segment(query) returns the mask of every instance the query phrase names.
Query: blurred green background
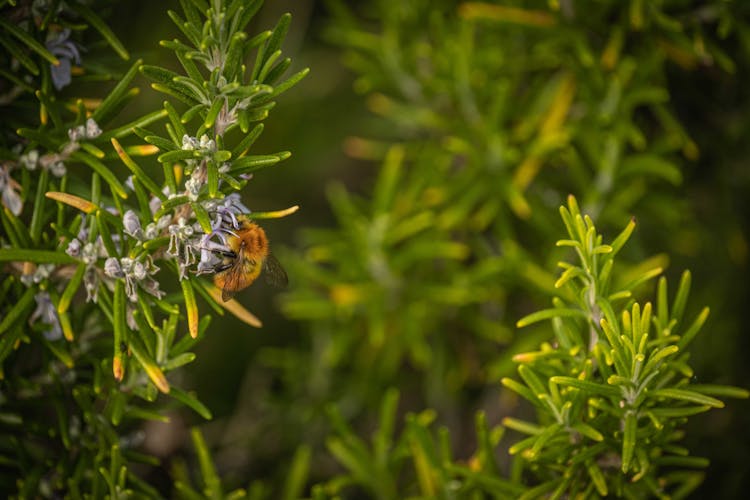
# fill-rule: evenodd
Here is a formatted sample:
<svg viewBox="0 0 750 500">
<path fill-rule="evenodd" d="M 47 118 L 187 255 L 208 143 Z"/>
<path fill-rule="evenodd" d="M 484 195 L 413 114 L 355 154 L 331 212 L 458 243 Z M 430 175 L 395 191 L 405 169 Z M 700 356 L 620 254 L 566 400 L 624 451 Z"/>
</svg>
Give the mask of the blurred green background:
<svg viewBox="0 0 750 500">
<path fill-rule="evenodd" d="M 750 334 L 745 321 L 750 301 L 750 274 L 748 270 L 748 236 L 750 232 L 750 102 L 750 37 L 741 33 L 721 41 L 723 50 L 734 60 L 736 71 L 732 75 L 713 66 L 689 70 L 668 64 L 666 78 L 671 105 L 701 152 L 697 160 L 680 162 L 684 181 L 677 187 L 658 187 L 678 200 L 665 219 L 638 217 L 638 245 L 643 257 L 665 251 L 670 255 L 669 278 L 673 284 L 683 269 L 693 270 L 693 292 L 688 315 L 695 314 L 704 304 L 712 307 L 709 322 L 691 347 L 696 381 L 747 386 L 750 379 Z M 320 401 L 338 401 L 340 394 L 310 396 L 309 403 L 297 399 L 303 381 L 290 381 L 279 368 L 278 349 L 314 354 L 316 341 L 308 325 L 288 319 L 280 312 L 280 292 L 258 283 L 239 296 L 239 300 L 264 320 L 264 327 L 256 331 L 227 317 L 216 319 L 197 351 L 197 361 L 184 371 L 183 386 L 193 388 L 216 417 L 204 425 L 196 414 L 181 413 L 170 427 L 147 427 L 147 447 L 164 456 L 187 455 L 186 427 L 201 424 L 221 472 L 229 484 L 245 484 L 254 479 L 279 481 L 297 445 L 306 442 L 315 449 L 311 481 L 316 482 L 338 469 L 322 451 L 327 430 Z M 369 194 L 380 164 L 345 155 L 346 138 L 392 136 L 388 123 L 367 110 L 364 97 L 353 92 L 355 76 L 343 65 L 343 51 L 325 38 L 333 22 L 324 3 L 310 0 L 268 0 L 252 24 L 251 33 L 272 27 L 283 12 L 291 12 L 294 20 L 283 50 L 294 61 L 290 72 L 310 66 L 311 74 L 279 100 L 254 151 L 259 154 L 289 149 L 292 158 L 256 176 L 243 194 L 243 201 L 253 210 L 275 210 L 299 203 L 301 210 L 293 216 L 264 224 L 274 250 L 284 264 L 303 254 L 300 231 L 312 227 L 334 227 L 336 223 L 325 195 L 327 186 L 336 180 L 355 193 Z M 688 426 L 687 447 L 711 460 L 707 479 L 694 498 L 734 498 L 750 486 L 750 402 L 732 400 L 725 409 L 692 418 Z M 164 11 L 178 2 L 122 1 L 112 11 L 113 29 L 135 57 L 141 57 L 148 63 L 175 66 L 169 51 L 158 48 L 158 41 L 179 36 Z M 457 442 L 472 422 L 454 418 L 471 416 L 477 408 L 498 405 L 489 416 L 503 417 L 498 388 L 475 383 L 455 400 L 468 406 L 438 417 L 449 424 Z M 126 110 L 134 115 L 159 107 L 161 99 L 141 78 L 140 109 Z M 420 409 L 425 400 L 405 398 L 403 409 Z M 295 266 L 288 266 L 291 290 L 300 285 Z M 367 434 L 370 420 L 360 414 L 356 424 Z M 646 202 L 638 207 L 646 214 L 655 209 Z M 608 227 L 610 236 L 627 221 Z M 411 371 L 403 370 L 404 384 Z M 351 330 L 354 339 L 363 333 Z M 165 477 L 152 477 L 157 484 Z"/>
</svg>

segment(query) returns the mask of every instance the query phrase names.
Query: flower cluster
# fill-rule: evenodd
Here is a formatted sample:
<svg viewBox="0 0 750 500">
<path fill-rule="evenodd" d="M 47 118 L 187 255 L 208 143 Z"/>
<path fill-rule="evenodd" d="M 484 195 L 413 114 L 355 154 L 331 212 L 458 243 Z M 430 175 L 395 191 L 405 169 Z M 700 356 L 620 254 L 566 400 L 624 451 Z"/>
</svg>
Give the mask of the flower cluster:
<svg viewBox="0 0 750 500">
<path fill-rule="evenodd" d="M 138 296 L 137 291 L 138 287 L 157 298 L 161 298 L 165 293 L 159 289 L 159 283 L 153 277 L 159 270 L 150 257 L 146 257 L 141 260 L 125 257 L 122 258 L 108 257 L 104 264 L 104 274 L 112 278 L 124 278 L 126 286 L 126 294 L 132 302 L 137 301 Z"/>
<path fill-rule="evenodd" d="M 61 177 L 66 174 L 66 169 L 60 155 L 54 154 L 41 156 L 38 150 L 32 150 L 27 153 L 19 157 L 19 164 L 30 171 L 34 171 L 38 168 L 44 168 L 49 170 L 55 177 Z"/>
<path fill-rule="evenodd" d="M 196 262 L 196 253 L 198 240 L 195 238 L 196 228 L 197 224 L 187 224 L 185 217 L 179 217 L 177 224 L 171 224 L 168 228 L 170 238 L 170 242 L 166 254 L 178 260 L 180 275 L 180 279 L 185 279 L 187 268 Z"/>
<path fill-rule="evenodd" d="M 27 286 L 38 284 L 49 278 L 55 269 L 55 265 L 51 264 L 40 264 L 36 266 L 31 266 L 28 268 L 29 272 L 24 272 L 20 278 L 22 283 L 23 283 Z"/>
<path fill-rule="evenodd" d="M 182 150 L 191 151 L 201 151 L 206 153 L 210 153 L 216 151 L 215 141 L 204 134 L 199 139 L 185 134 L 182 138 Z"/>
<path fill-rule="evenodd" d="M 151 240 L 161 235 L 164 229 L 170 225 L 171 217 L 167 215 L 160 217 L 156 222 L 152 222 L 146 225 L 145 229 L 142 228 L 140 219 L 134 211 L 128 209 L 123 217 L 123 225 L 125 233 L 141 242 Z M 152 213 L 156 211 L 155 209 Z"/>
<path fill-rule="evenodd" d="M 122 217 L 123 233 L 128 238 L 134 240 L 134 247 L 141 247 L 149 241 L 162 237 L 169 237 L 169 244 L 161 257 L 174 259 L 177 264 L 180 280 L 186 279 L 190 271 L 197 275 L 215 272 L 218 265 L 222 263 L 222 257 L 232 252 L 225 240 L 240 227 L 239 219 L 241 215 L 249 213 L 249 209 L 243 204 L 238 193 L 232 193 L 220 198 L 197 201 L 206 183 L 205 165 L 193 163 L 192 175 L 184 182 L 185 193 L 192 202 L 200 204 L 210 219 L 211 231 L 205 232 L 196 219 L 193 211 L 188 204 L 181 205 L 144 226 L 138 214 L 132 210 L 127 210 Z M 135 285 L 154 273 L 159 268 L 147 266 L 139 267 L 127 261 L 123 263 L 112 256 L 104 255 L 109 258 L 104 274 L 108 277 L 129 279 L 127 294 L 133 301 L 138 289 Z M 215 142 L 204 135 L 199 139 L 185 135 L 183 139 L 183 149 L 201 151 L 209 154 L 215 150 Z M 149 202 L 150 214 L 155 218 L 162 205 L 162 200 L 154 195 Z M 69 246 L 69 254 L 78 257 L 74 252 L 81 247 L 74 239 Z M 143 288 L 156 296 L 156 290 L 149 281 Z M 165 189 L 164 193 L 172 200 L 179 193 L 170 193 Z M 127 184 L 133 189 L 132 177 Z M 150 271 L 144 274 L 145 268 Z"/>
<path fill-rule="evenodd" d="M 77 143 L 84 139 L 93 139 L 101 135 L 102 131 L 96 122 L 93 118 L 88 118 L 85 125 L 80 125 L 68 130 L 68 136 L 72 144 L 73 143 Z"/>
<path fill-rule="evenodd" d="M 47 170 L 54 176 L 59 178 L 64 176 L 67 171 L 64 162 L 76 151 L 80 148 L 80 141 L 93 139 L 101 135 L 102 131 L 99 126 L 93 118 L 88 118 L 85 124 L 74 127 L 68 130 L 69 141 L 62 146 L 60 152 L 41 154 L 36 148 L 19 155 L 17 162 L 4 162 L 0 170 L 0 199 L 3 205 L 15 215 L 20 215 L 23 209 L 23 203 L 20 194 L 20 186 L 10 175 L 11 170 L 16 166 L 24 168 L 29 171 L 35 171 L 40 168 Z"/>
<path fill-rule="evenodd" d="M 98 288 L 100 281 L 98 269 L 96 265 L 99 259 L 109 257 L 99 235 L 95 241 L 82 243 L 88 239 L 89 232 L 86 227 L 86 219 L 84 218 L 78 233 L 67 245 L 66 252 L 71 257 L 79 258 L 86 266 L 84 274 L 84 284 L 87 294 L 86 302 L 92 301 L 96 303 L 98 296 Z"/>
</svg>

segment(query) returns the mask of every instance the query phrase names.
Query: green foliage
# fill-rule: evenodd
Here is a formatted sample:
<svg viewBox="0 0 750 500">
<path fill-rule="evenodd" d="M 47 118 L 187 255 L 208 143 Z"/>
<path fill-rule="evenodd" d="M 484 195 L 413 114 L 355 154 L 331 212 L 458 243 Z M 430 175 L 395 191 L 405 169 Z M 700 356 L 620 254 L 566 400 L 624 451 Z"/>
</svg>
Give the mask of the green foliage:
<svg viewBox="0 0 750 500">
<path fill-rule="evenodd" d="M 502 382 L 535 405 L 541 426 L 515 419 L 506 420 L 506 425 L 530 436 L 512 446 L 510 452 L 522 456 L 538 479 L 537 491 L 554 491 L 553 496 L 584 494 L 590 496 L 595 489 L 601 497 L 611 493 L 629 498 L 649 496 L 682 498 L 700 483 L 703 474 L 682 469 L 706 467 L 708 460 L 691 456 L 685 447 L 678 444 L 685 434 L 679 429 L 688 416 L 725 405 L 710 395 L 716 391 L 689 382 L 694 373 L 687 363 L 689 354 L 684 351 L 705 321 L 708 313 L 707 307 L 691 323 L 682 318 L 690 284 L 689 272 L 684 274 L 672 305 L 668 304 L 666 279 L 661 277 L 656 307 L 649 302 L 642 306 L 632 299 L 634 288 L 655 276 L 655 272 L 647 270 L 628 284 L 615 287 L 617 270 L 615 256 L 633 231 L 633 222 L 609 245 L 603 243 L 590 218 L 581 214 L 572 196 L 561 212 L 570 239 L 559 240 L 557 245 L 573 247 L 579 260 L 577 264 L 562 262 L 558 265 L 565 269 L 555 286 L 565 288 L 572 300 L 554 299 L 555 308 L 519 319 L 519 326 L 550 318 L 555 335 L 555 345 L 543 344 L 540 350 L 516 355 L 523 384 L 507 379 Z M 554 471 L 561 460 L 566 466 L 564 475 Z M 747 391 L 736 390 L 737 396 L 748 397 Z"/>
<path fill-rule="evenodd" d="M 407 415 L 405 428 L 397 440 L 393 438 L 397 393 L 389 391 L 382 402 L 379 425 L 370 448 L 342 420 L 339 412 L 332 410 L 332 423 L 337 435 L 326 442 L 331 453 L 348 471 L 318 487 L 319 498 L 329 498 L 352 486 L 360 486 L 374 498 L 392 498 L 417 495 L 426 498 L 469 498 L 481 492 L 497 498 L 548 498 L 614 496 L 629 498 L 684 498 L 702 481 L 703 473 L 695 470 L 708 466 L 706 458 L 692 456 L 682 444 L 687 417 L 725 406 L 716 396 L 748 398 L 750 392 L 736 387 L 690 384 L 694 373 L 688 364 L 689 353 L 683 352 L 705 321 L 707 308 L 690 323 L 682 318 L 690 287 L 689 272 L 684 274 L 672 304 L 668 304 L 666 279 L 661 277 L 655 311 L 649 301 L 642 307 L 633 298 L 633 290 L 656 274 L 647 269 L 625 286 L 613 286 L 620 271 L 614 259 L 634 229 L 632 221 L 611 244 L 604 244 L 591 219 L 581 213 L 572 195 L 560 212 L 569 236 L 556 244 L 574 249 L 578 263 L 559 262 L 564 271 L 556 284 L 561 293 L 553 300 L 554 308 L 531 313 L 517 322 L 520 327 L 550 319 L 555 342 L 543 342 L 538 350 L 514 355 L 521 381 L 504 377 L 502 384 L 532 404 L 536 413 L 536 421 L 505 416 L 500 426 L 488 430 L 485 412 L 476 413 L 476 449 L 466 465 L 454 460 L 447 428 L 441 427 L 436 435 L 429 427 L 436 417 L 433 411 Z M 514 461 L 507 479 L 496 462 L 496 450 L 506 428 L 526 436 L 507 448 Z"/>
<path fill-rule="evenodd" d="M 716 400 L 683 387 L 688 379 L 686 347 L 706 317 L 707 310 L 691 326 L 681 324 L 690 277 L 684 277 L 671 311 L 666 306 L 666 282 L 661 286 L 653 325 L 646 319 L 653 307 L 633 304 L 669 263 L 665 253 L 646 258 L 653 249 L 679 246 L 664 228 L 694 227 L 684 194 L 675 189 L 700 153 L 670 99 L 668 72 L 677 65 L 687 79 L 706 68 L 729 75 L 737 69 L 719 44 L 734 32 L 747 33 L 737 4 L 713 2 L 707 10 L 680 2 L 459 2 L 447 1 L 371 2 L 353 9 L 339 1 L 327 2 L 334 17 L 327 35 L 344 50 L 344 61 L 355 73 L 355 90 L 363 94 L 370 110 L 383 119 L 375 139 L 352 137 L 344 144 L 349 155 L 381 163 L 372 188 L 357 196 L 336 185 L 328 191 L 336 227 L 303 232 L 304 253 L 289 266 L 300 279 L 283 301 L 286 314 L 309 323 L 312 352 L 274 352 L 273 366 L 280 367 L 289 392 L 278 413 L 300 404 L 314 407 L 334 398 L 346 419 L 369 429 L 376 398 L 392 385 L 398 387 L 413 408 L 433 407 L 448 422 L 467 422 L 477 406 L 503 411 L 487 401 L 501 379 L 540 405 L 538 422 L 513 421 L 531 437 L 515 448 L 514 480 L 533 498 L 551 492 L 648 496 L 665 487 L 679 497 L 700 483 L 700 473 L 672 471 L 662 465 L 706 465 L 702 459 L 674 458 L 686 451 L 674 443 L 684 416 L 717 405 Z M 339 446 L 330 451 L 352 473 L 334 484 L 353 482 L 373 497 L 387 498 L 381 487 L 402 495 L 442 496 L 425 487 L 417 465 L 409 476 L 406 456 L 385 465 L 372 458 L 362 442 L 347 452 Z M 613 267 L 614 258 L 634 228 L 634 222 L 609 246 L 597 241 L 592 222 L 565 220 L 575 232 L 560 244 L 577 248 L 582 263 L 566 264 L 559 279 L 548 271 L 566 249 L 550 250 L 559 233 L 553 210 L 572 192 L 606 231 L 636 215 L 661 233 L 654 244 L 640 235 Z M 526 317 L 521 325 L 552 318 L 559 351 L 549 346 L 550 330 L 536 326 L 516 336 L 513 325 L 536 302 L 559 294 L 551 308 Z M 514 354 L 539 349 L 545 354 L 531 354 L 521 370 L 524 383 L 539 382 L 532 390 L 506 377 L 514 371 Z M 442 470 L 446 465 L 437 460 L 427 467 L 432 476 L 460 480 Z M 601 317 L 616 334 L 613 346 L 602 331 Z M 560 471 L 574 456 L 580 456 L 570 476 Z M 642 322 L 635 328 L 623 319 L 623 311 Z M 589 416 L 588 398 L 603 404 Z M 492 495 L 514 497 L 503 490 L 487 490 Z M 327 482 L 326 491 L 339 491 Z"/>
<path fill-rule="evenodd" d="M 524 219 L 541 217 L 534 208 L 550 207 L 549 191 L 583 193 L 583 206 L 589 206 L 609 222 L 630 214 L 655 180 L 679 185 L 682 176 L 677 153 L 694 159 L 699 153 L 669 106 L 664 71 L 672 60 L 692 69 L 709 56 L 730 72 L 734 67 L 713 43 L 694 48 L 704 37 L 701 24 L 680 26 L 676 18 L 698 16 L 681 2 L 623 4 L 619 2 L 554 2 L 547 9 L 531 1 L 528 9 L 480 2 L 446 2 L 417 1 L 402 5 L 376 1 L 366 21 L 379 20 L 375 31 L 346 11 L 341 2 L 330 1 L 338 21 L 331 29 L 331 38 L 346 48 L 346 60 L 357 74 L 356 89 L 368 95 L 369 108 L 395 124 L 391 138 L 399 141 L 408 138 L 456 159 L 446 173 L 455 187 L 445 195 L 450 202 L 464 204 L 478 226 L 511 225 L 511 214 Z M 732 29 L 733 21 L 729 9 L 723 4 L 706 23 L 721 23 L 722 33 Z"/>
<path fill-rule="evenodd" d="M 261 322 L 236 302 L 220 300 L 221 293 L 198 274 L 214 274 L 232 253 L 228 238 L 240 228 L 238 220 L 249 212 L 237 193 L 248 183 L 249 173 L 286 159 L 289 152 L 258 156 L 249 152 L 278 96 L 305 76 L 307 69 L 283 80 L 291 60 L 280 58 L 280 46 L 291 20 L 284 14 L 274 29 L 251 38 L 244 30 L 263 2 L 215 1 L 210 3 L 181 1 L 182 13 L 168 12 L 187 40 L 161 43 L 176 54 L 184 74 L 137 60 L 123 73 L 104 69 L 98 54 L 81 53 L 92 28 L 125 60 L 130 55 L 93 6 L 75 2 L 5 6 L 0 11 L 4 116 L 1 148 L 3 205 L 0 262 L 3 266 L 0 341 L 3 428 L 0 439 L 3 468 L 0 487 L 21 497 L 47 496 L 64 490 L 74 497 L 160 496 L 131 465 L 157 466 L 160 460 L 138 451 L 143 437 L 139 429 L 144 420 L 169 421 L 167 413 L 178 402 L 209 420 L 212 413 L 192 394 L 175 386 L 169 373 L 195 360 L 191 348 L 205 335 L 211 316 L 199 317 L 197 300 L 202 297 L 218 315 L 227 310 L 254 327 Z M 140 72 L 153 80 L 152 88 L 170 96 L 161 110 L 153 110 L 127 123 L 117 123 L 117 116 L 139 91 L 130 85 Z M 79 76 L 119 81 L 103 99 L 72 99 L 59 90 L 79 83 Z M 221 491 L 200 434 L 194 435 L 208 498 L 219 498 Z M 295 211 L 294 207 L 283 211 L 259 213 L 258 217 L 275 218 Z M 191 498 L 197 495 L 182 481 L 179 492 Z M 167 117 L 163 133 L 147 129 Z M 253 51 L 256 63 L 248 67 L 244 62 Z M 118 161 L 131 174 L 125 182 Z M 166 406 L 158 393 L 172 397 Z"/>
<path fill-rule="evenodd" d="M 511 481 L 498 476 L 499 468 L 496 462 L 494 450 L 504 433 L 504 429 L 499 426 L 488 429 L 485 413 L 478 412 L 475 419 L 477 448 L 468 464 L 455 463 L 452 455 L 448 427 L 442 426 L 435 432 L 432 428 L 436 416 L 434 411 L 428 410 L 406 416 L 406 424 L 400 435 L 394 437 L 394 431 L 398 397 L 398 391 L 390 390 L 385 394 L 380 411 L 380 422 L 369 447 L 342 421 L 339 413 L 333 408 L 330 413 L 337 436 L 329 438 L 327 445 L 332 455 L 347 469 L 347 473 L 333 478 L 324 484 L 313 486 L 312 498 L 335 498 L 344 488 L 359 487 L 365 490 L 374 498 L 382 499 L 404 497 L 404 490 L 400 480 L 402 469 L 407 465 L 411 471 L 409 494 L 430 498 L 469 498 L 485 493 L 501 498 L 519 497 L 526 489 L 516 481 Z"/>
</svg>

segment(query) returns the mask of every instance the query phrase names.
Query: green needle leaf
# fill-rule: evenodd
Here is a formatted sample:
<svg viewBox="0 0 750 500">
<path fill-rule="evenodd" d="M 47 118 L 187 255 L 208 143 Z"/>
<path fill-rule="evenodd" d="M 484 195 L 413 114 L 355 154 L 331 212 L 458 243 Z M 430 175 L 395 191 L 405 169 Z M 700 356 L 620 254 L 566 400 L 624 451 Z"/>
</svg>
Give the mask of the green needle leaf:
<svg viewBox="0 0 750 500">
<path fill-rule="evenodd" d="M 141 347 L 140 341 L 135 338 L 131 338 L 128 345 L 137 360 L 141 365 L 151 381 L 152 381 L 159 391 L 167 394 L 171 392 L 171 388 L 162 370 L 151 357 L 146 350 Z M 118 280 L 120 283 L 122 280 Z"/>
<path fill-rule="evenodd" d="M 133 173 L 137 180 L 143 184 L 151 193 L 162 200 L 166 200 L 167 197 L 158 186 L 155 181 L 150 178 L 146 173 L 124 150 L 116 138 L 112 138 L 111 142 L 117 153 L 123 162 Z"/>
<path fill-rule="evenodd" d="M 96 29 L 122 59 L 127 60 L 129 59 L 129 53 L 109 27 L 95 12 L 88 7 L 80 3 L 77 2 L 73 3 L 73 8 L 92 26 Z"/>
<path fill-rule="evenodd" d="M 237 159 L 232 162 L 231 173 L 235 175 L 249 173 L 275 164 L 289 156 L 288 154 L 282 158 L 283 153 L 276 155 L 263 155 L 245 156 Z"/>
<path fill-rule="evenodd" d="M 688 329 L 681 337 L 677 344 L 680 350 L 684 350 L 685 348 L 692 340 L 699 331 L 707 319 L 710 311 L 708 307 L 704 307 Z"/>
<path fill-rule="evenodd" d="M 26 46 L 41 56 L 50 63 L 56 66 L 60 64 L 59 60 L 40 43 L 24 30 L 16 25 L 7 21 L 2 17 L 0 17 L 0 26 L 5 31 L 11 34 L 24 44 Z"/>
<path fill-rule="evenodd" d="M 630 410 L 626 412 L 625 416 L 622 453 L 622 464 L 621 469 L 625 474 L 629 471 L 635 448 L 636 442 L 637 420 L 636 412 Z"/>
<path fill-rule="evenodd" d="M 0 323 L 0 334 L 5 333 L 12 325 L 16 325 L 19 320 L 22 320 L 28 310 L 34 302 L 35 289 L 30 286 L 24 293 L 15 305 L 9 310 L 8 310 L 6 315 Z"/>
<path fill-rule="evenodd" d="M 69 307 L 73 297 L 78 290 L 83 279 L 87 264 L 81 263 L 78 267 L 75 273 L 68 283 L 58 303 L 57 308 L 58 313 L 65 313 Z"/>
<path fill-rule="evenodd" d="M 212 414 L 207 407 L 192 395 L 176 387 L 171 387 L 169 394 L 172 397 L 192 409 L 202 417 L 207 420 L 212 420 Z"/>
<path fill-rule="evenodd" d="M 126 309 L 125 286 L 123 279 L 117 279 L 115 283 L 113 307 L 113 322 L 114 338 L 113 347 L 114 351 L 112 368 L 115 380 L 122 381 L 124 374 L 123 352 L 122 348 L 125 344 L 126 336 Z"/>
<path fill-rule="evenodd" d="M 594 461 L 590 461 L 586 464 L 586 468 L 599 494 L 605 498 L 608 494 L 608 490 L 604 476 L 601 470 Z"/>
<path fill-rule="evenodd" d="M 11 55 L 24 67 L 35 76 L 39 75 L 39 68 L 31 57 L 27 54 L 25 50 L 10 39 L 0 34 L 0 43 L 7 51 Z M 28 91 L 34 94 L 34 89 L 29 86 Z M 3 76 L 9 77 L 7 76 L 5 71 L 2 71 Z M 13 77 L 8 79 L 12 81 L 16 81 Z"/>
<path fill-rule="evenodd" d="M 586 314 L 581 310 L 565 308 L 552 308 L 535 312 L 524 317 L 517 321 L 516 326 L 520 328 L 524 327 L 537 322 L 549 319 L 565 317 L 571 317 L 586 318 Z"/>
<path fill-rule="evenodd" d="M 142 60 L 138 59 L 121 78 L 117 84 L 92 114 L 92 118 L 100 124 L 110 116 L 110 112 L 114 110 L 126 95 L 129 86 L 139 71 L 142 64 Z"/>
<path fill-rule="evenodd" d="M 62 264 L 71 264 L 78 263 L 77 260 L 63 252 L 52 251 L 31 249 L 3 248 L 0 251 L 0 262 L 5 261 Z"/>
<path fill-rule="evenodd" d="M 550 381 L 559 385 L 571 386 L 589 393 L 610 397 L 621 397 L 620 389 L 612 386 L 565 376 L 552 376 Z"/>
<path fill-rule="evenodd" d="M 71 154 L 71 158 L 87 164 L 107 182 L 114 193 L 122 199 L 127 199 L 127 194 L 122 184 L 107 166 L 93 156 L 89 154 L 79 151 L 77 151 Z"/>
<path fill-rule="evenodd" d="M 32 241 L 36 244 L 38 243 L 41 237 L 44 213 L 45 193 L 46 192 L 49 179 L 49 171 L 46 169 L 42 169 L 41 174 L 38 181 L 31 222 L 29 231 Z"/>
<path fill-rule="evenodd" d="M 198 334 L 199 322 L 198 309 L 193 288 L 189 279 L 182 279 L 180 282 L 183 292 L 184 297 L 189 329 L 189 333 L 192 338 L 197 338 Z"/>
<path fill-rule="evenodd" d="M 89 201 L 74 195 L 68 193 L 51 191 L 44 194 L 46 197 L 75 208 L 87 214 L 95 213 L 99 208 L 98 206 Z"/>
<path fill-rule="evenodd" d="M 222 498 L 221 483 L 209 453 L 208 448 L 199 429 L 197 428 L 191 428 L 191 436 L 196 453 L 198 457 L 201 473 L 207 496 L 211 498 Z"/>
<path fill-rule="evenodd" d="M 746 399 L 750 396 L 750 391 L 744 388 L 723 385 L 701 384 L 692 384 L 688 387 L 693 391 L 708 395 L 715 396 L 729 397 L 733 398 Z"/>
<path fill-rule="evenodd" d="M 698 404 L 701 405 L 707 405 L 716 408 L 723 408 L 725 403 L 715 398 L 693 391 L 689 390 L 666 388 L 649 391 L 649 396 L 652 398 L 659 398 L 661 397 L 680 400 Z"/>
<path fill-rule="evenodd" d="M 210 107 L 204 120 L 204 127 L 207 129 L 211 128 L 214 124 L 218 115 L 222 108 L 225 102 L 225 98 L 222 96 L 217 96 Z"/>
</svg>

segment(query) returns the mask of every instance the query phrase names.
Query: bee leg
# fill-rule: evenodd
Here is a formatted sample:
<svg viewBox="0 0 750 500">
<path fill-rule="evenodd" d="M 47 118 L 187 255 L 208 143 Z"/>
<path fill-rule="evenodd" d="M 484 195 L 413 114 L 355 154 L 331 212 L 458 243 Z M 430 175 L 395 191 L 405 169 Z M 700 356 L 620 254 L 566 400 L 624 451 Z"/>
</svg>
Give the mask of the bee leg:
<svg viewBox="0 0 750 500">
<path fill-rule="evenodd" d="M 219 273 L 227 270 L 233 267 L 233 263 L 229 262 L 231 263 L 225 263 L 219 264 L 214 267 L 214 271 L 215 273 Z"/>
<path fill-rule="evenodd" d="M 218 255 L 222 257 L 231 259 L 235 259 L 237 258 L 237 254 L 236 253 L 232 251 L 216 250 L 212 250 L 214 254 Z"/>
</svg>

